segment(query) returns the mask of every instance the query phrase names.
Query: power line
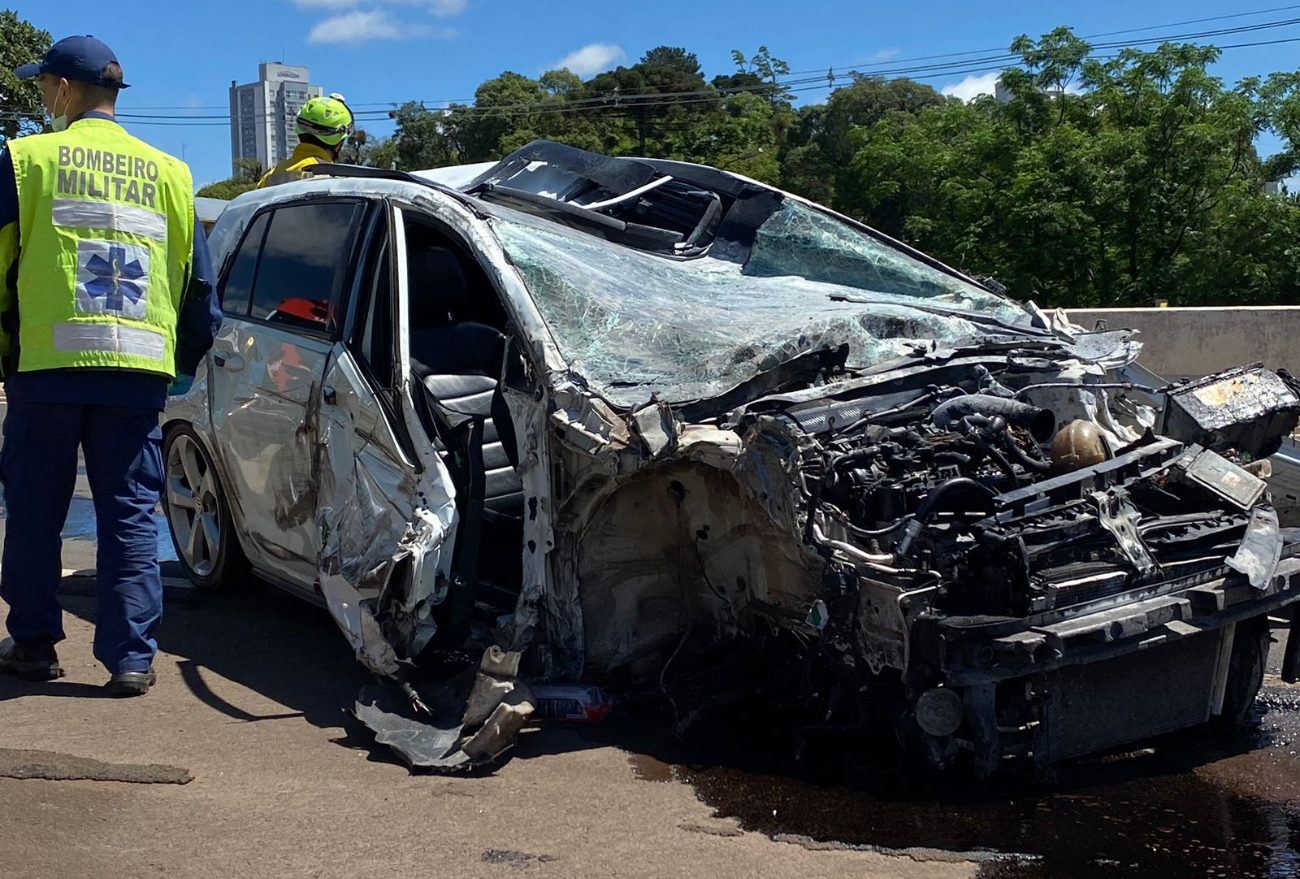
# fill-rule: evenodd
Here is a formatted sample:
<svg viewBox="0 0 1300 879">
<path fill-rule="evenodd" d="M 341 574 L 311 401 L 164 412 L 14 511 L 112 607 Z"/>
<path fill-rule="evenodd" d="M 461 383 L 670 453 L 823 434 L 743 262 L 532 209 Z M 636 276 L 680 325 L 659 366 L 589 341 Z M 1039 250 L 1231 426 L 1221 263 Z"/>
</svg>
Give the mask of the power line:
<svg viewBox="0 0 1300 879">
<path fill-rule="evenodd" d="M 1117 35 L 1226 20 L 1300 9 L 1300 4 L 1287 5 L 1258 10 L 1131 28 L 1082 36 L 1083 41 Z M 890 59 L 878 62 L 865 62 L 854 64 L 832 66 L 832 70 L 879 67 L 891 64 L 909 63 L 949 58 L 956 58 L 993 52 L 1006 52 L 1006 46 L 900 59 Z M 791 75 L 812 74 L 825 71 L 813 70 L 793 71 Z"/>
</svg>

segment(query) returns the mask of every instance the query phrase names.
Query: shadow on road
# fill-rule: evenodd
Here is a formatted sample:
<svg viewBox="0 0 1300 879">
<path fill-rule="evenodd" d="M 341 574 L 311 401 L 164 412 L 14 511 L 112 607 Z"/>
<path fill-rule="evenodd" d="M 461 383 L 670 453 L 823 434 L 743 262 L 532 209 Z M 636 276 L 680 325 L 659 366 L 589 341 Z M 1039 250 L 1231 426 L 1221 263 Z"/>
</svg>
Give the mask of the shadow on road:
<svg viewBox="0 0 1300 879">
<path fill-rule="evenodd" d="M 166 588 L 164 618 L 155 635 L 161 651 L 177 657 L 183 682 L 200 701 L 236 721 L 253 722 L 300 717 L 321 728 L 337 728 L 367 676 L 328 614 L 272 587 L 254 581 L 245 589 L 211 594 L 188 588 Z M 253 713 L 219 696 L 207 682 L 210 674 L 235 682 L 286 708 L 284 712 Z M 60 599 L 66 611 L 93 623 L 95 614 L 94 584 L 90 579 L 66 578 L 60 587 Z M 93 688 L 55 682 L 46 687 L 50 694 L 83 695 Z M 0 697 L 32 693 L 31 684 L 0 686 Z M 180 578 L 179 568 L 164 564 L 164 578 Z"/>
</svg>

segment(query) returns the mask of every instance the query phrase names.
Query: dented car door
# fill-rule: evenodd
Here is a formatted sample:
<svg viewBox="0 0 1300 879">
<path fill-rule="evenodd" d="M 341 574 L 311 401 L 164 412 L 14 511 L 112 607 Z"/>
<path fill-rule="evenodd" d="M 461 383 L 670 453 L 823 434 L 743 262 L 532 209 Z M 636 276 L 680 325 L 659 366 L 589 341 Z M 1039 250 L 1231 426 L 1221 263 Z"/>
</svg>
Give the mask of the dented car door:
<svg viewBox="0 0 1300 879">
<path fill-rule="evenodd" d="M 353 200 L 281 205 L 254 218 L 223 282 L 223 309 L 229 317 L 213 347 L 211 379 L 212 425 L 217 439 L 216 448 L 232 483 L 230 495 L 248 535 L 246 550 L 253 564 L 271 577 L 297 587 L 314 581 L 318 545 L 316 524 L 315 423 L 317 399 L 338 324 L 337 313 L 364 204 Z"/>
<path fill-rule="evenodd" d="M 320 391 L 320 417 L 316 440 L 319 458 L 317 524 L 320 540 L 318 576 L 327 605 L 362 661 L 378 673 L 394 672 L 397 647 L 405 655 L 418 655 L 438 628 L 432 612 L 445 596 L 451 553 L 456 528 L 455 492 L 443 463 L 412 438 L 412 427 L 418 427 L 410 397 L 409 360 L 405 339 L 406 289 L 400 216 L 386 203 L 369 230 L 347 317 L 345 335 L 334 345 Z"/>
</svg>

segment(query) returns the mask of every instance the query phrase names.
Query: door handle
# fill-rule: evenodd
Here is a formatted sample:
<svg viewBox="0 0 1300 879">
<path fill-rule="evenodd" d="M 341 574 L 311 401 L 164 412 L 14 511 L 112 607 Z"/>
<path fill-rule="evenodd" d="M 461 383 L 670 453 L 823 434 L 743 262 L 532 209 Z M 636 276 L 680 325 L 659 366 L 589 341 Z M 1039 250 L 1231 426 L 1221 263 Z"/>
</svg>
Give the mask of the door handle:
<svg viewBox="0 0 1300 879">
<path fill-rule="evenodd" d="M 322 388 L 322 398 L 324 403 L 328 405 L 337 405 L 337 392 L 333 387 L 327 385 Z"/>
<path fill-rule="evenodd" d="M 213 354 L 213 360 L 218 367 L 232 371 L 237 371 L 242 370 L 244 366 L 244 362 L 243 358 L 236 354 L 216 350 Z"/>
</svg>

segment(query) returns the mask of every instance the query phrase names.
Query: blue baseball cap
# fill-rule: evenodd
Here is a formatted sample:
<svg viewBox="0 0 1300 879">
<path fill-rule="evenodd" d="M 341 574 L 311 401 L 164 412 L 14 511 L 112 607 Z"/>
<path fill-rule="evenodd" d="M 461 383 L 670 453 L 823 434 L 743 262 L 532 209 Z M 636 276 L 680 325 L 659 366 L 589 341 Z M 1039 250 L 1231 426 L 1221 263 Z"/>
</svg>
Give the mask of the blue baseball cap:
<svg viewBox="0 0 1300 879">
<path fill-rule="evenodd" d="M 104 73 L 110 64 L 118 63 L 116 56 L 107 45 L 91 35 L 67 37 L 55 43 L 40 62 L 21 65 L 13 71 L 21 79 L 29 79 L 46 73 L 71 81 L 78 81 L 104 87 L 128 88 L 126 84 L 104 79 Z"/>
</svg>

